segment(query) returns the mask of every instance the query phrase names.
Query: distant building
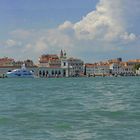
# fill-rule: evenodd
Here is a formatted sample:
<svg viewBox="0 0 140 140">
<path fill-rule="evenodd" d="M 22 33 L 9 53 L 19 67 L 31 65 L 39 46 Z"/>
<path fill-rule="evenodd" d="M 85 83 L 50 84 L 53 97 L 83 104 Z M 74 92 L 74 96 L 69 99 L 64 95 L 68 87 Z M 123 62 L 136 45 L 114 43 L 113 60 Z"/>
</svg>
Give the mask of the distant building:
<svg viewBox="0 0 140 140">
<path fill-rule="evenodd" d="M 61 49 L 60 55 L 61 56 L 59 56 L 55 54 L 50 54 L 42 55 L 39 59 L 39 76 L 44 77 L 64 77 L 75 76 L 80 75 L 83 71 L 83 61 L 79 59 L 73 58 L 67 58 L 67 55 L 65 51 L 63 52 Z"/>
<path fill-rule="evenodd" d="M 55 54 L 45 54 L 47 55 L 42 55 L 39 59 L 39 65 L 37 66 L 42 67 L 60 67 L 61 65 L 61 61 L 57 55 Z"/>
<path fill-rule="evenodd" d="M 14 62 L 15 62 L 14 59 L 6 57 L 2 58 L 0 58 L 0 67 L 5 66 L 13 66 Z"/>
<path fill-rule="evenodd" d="M 50 54 L 42 55 L 39 59 L 39 76 L 42 77 L 68 77 L 68 68 L 66 62 L 62 62 L 65 61 L 64 57 L 63 57 L 64 55 L 62 50 L 61 50 L 60 54 L 60 58 L 58 55 L 54 54 Z"/>
<path fill-rule="evenodd" d="M 67 60 L 68 64 L 72 69 L 72 74 L 78 76 L 83 74 L 84 73 L 84 69 L 83 65 L 84 67 L 84 63 L 81 59 L 73 58 L 68 58 Z"/>
<path fill-rule="evenodd" d="M 123 63 L 122 58 L 118 58 L 116 59 L 112 59 L 105 62 L 100 62 L 92 64 L 85 64 L 85 68 L 86 72 L 85 70 L 86 75 L 92 75 L 90 76 L 95 75 L 135 75 L 134 67 L 136 64 L 140 64 L 140 60 L 138 59 L 134 60 L 130 60 L 126 62 L 124 62 Z"/>
<path fill-rule="evenodd" d="M 31 67 L 35 66 L 35 65 L 32 60 L 26 59 L 28 60 L 22 61 L 15 61 L 13 64 L 14 66 L 19 67 L 21 67 L 24 63 L 26 67 Z"/>
<path fill-rule="evenodd" d="M 122 62 L 122 58 L 118 58 L 114 59 L 111 59 L 107 61 L 109 64 L 114 63 L 118 63 Z"/>
<path fill-rule="evenodd" d="M 134 75 L 135 71 L 134 73 L 134 70 L 133 66 L 132 66 L 127 65 L 127 63 L 123 62 L 119 64 L 115 63 L 111 64 L 110 67 L 111 73 L 115 75 L 115 74 L 120 75 Z"/>
<path fill-rule="evenodd" d="M 35 66 L 35 65 L 32 60 L 28 59 L 24 61 L 25 66 L 27 67 L 31 67 Z"/>
<path fill-rule="evenodd" d="M 109 64 L 105 63 L 96 63 L 92 64 L 85 64 L 85 68 L 86 72 L 85 71 L 86 75 L 90 76 L 94 76 L 109 75 L 110 73 L 110 71 Z"/>
</svg>

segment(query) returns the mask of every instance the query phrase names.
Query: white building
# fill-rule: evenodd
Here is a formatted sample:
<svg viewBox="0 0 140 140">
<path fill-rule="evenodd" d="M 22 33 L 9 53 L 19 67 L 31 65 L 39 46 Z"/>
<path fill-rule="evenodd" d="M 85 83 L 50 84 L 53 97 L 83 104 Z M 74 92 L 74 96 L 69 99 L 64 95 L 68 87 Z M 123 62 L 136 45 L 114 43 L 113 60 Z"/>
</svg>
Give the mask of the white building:
<svg viewBox="0 0 140 140">
<path fill-rule="evenodd" d="M 123 75 L 134 75 L 135 73 L 133 68 L 134 67 L 126 64 L 128 63 L 124 63 L 116 64 L 118 63 L 114 63 L 110 65 L 110 69 L 112 74 Z"/>
<path fill-rule="evenodd" d="M 73 68 L 72 69 L 71 72 L 73 76 L 83 75 L 82 74 L 84 73 L 84 69 L 83 65 L 84 67 L 84 62 L 82 60 L 75 58 L 71 58 L 67 59 L 67 60 L 69 67 Z"/>
<path fill-rule="evenodd" d="M 85 67 L 86 73 L 85 71 L 86 75 L 91 76 L 93 76 L 98 75 L 96 76 L 100 75 L 98 76 L 103 75 L 109 75 L 110 73 L 109 65 L 107 64 L 96 63 L 94 64 L 86 64 Z"/>
<path fill-rule="evenodd" d="M 136 74 L 139 75 L 140 75 L 140 67 L 137 71 L 136 69 Z"/>
<path fill-rule="evenodd" d="M 58 56 L 54 54 L 52 55 L 53 54 L 42 55 L 39 59 L 39 70 L 38 75 L 41 77 L 67 77 L 80 75 L 83 71 L 83 61 L 79 59 L 73 58 L 67 58 L 66 53 L 61 50 L 60 55 L 60 57 L 58 57 Z"/>
<path fill-rule="evenodd" d="M 109 62 L 101 62 L 97 63 L 91 64 L 86 64 L 86 75 L 133 75 L 135 74 L 134 69 L 134 65 L 128 65 L 128 63 L 126 62 L 113 62 L 115 63 Z"/>
</svg>

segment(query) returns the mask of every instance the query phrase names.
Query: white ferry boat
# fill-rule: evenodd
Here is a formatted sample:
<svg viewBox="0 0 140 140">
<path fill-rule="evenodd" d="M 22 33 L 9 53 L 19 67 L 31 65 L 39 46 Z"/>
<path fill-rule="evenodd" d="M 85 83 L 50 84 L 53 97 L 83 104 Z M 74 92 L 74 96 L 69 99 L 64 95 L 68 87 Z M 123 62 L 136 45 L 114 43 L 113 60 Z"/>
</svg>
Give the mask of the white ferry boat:
<svg viewBox="0 0 140 140">
<path fill-rule="evenodd" d="M 33 72 L 26 69 L 25 64 L 23 64 L 21 68 L 22 69 L 16 69 L 6 73 L 7 78 L 8 77 L 10 77 L 17 78 L 15 77 L 28 78 L 33 78 L 34 76 Z"/>
</svg>

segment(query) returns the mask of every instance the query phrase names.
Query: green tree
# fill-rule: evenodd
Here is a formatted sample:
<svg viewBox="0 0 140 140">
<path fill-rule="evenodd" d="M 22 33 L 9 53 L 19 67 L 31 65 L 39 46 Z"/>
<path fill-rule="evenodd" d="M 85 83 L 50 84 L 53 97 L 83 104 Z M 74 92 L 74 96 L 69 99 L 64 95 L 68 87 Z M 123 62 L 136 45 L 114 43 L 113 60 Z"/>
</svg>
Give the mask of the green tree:
<svg viewBox="0 0 140 140">
<path fill-rule="evenodd" d="M 134 68 L 135 71 L 139 69 L 140 68 L 140 64 L 136 64 L 135 63 Z"/>
</svg>

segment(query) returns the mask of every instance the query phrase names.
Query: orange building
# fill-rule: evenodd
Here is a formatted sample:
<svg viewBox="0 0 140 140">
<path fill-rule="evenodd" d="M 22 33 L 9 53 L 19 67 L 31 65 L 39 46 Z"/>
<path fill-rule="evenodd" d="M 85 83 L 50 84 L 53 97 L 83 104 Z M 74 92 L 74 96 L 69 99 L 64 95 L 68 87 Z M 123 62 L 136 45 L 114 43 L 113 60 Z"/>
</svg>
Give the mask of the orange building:
<svg viewBox="0 0 140 140">
<path fill-rule="evenodd" d="M 47 55 L 42 55 L 39 59 L 39 66 L 42 67 L 60 67 L 61 66 L 61 62 L 59 58 L 56 54 L 45 54 Z"/>
<path fill-rule="evenodd" d="M 2 58 L 0 58 L 0 66 L 13 66 L 14 62 L 15 62 L 14 59 L 6 57 Z"/>
</svg>

